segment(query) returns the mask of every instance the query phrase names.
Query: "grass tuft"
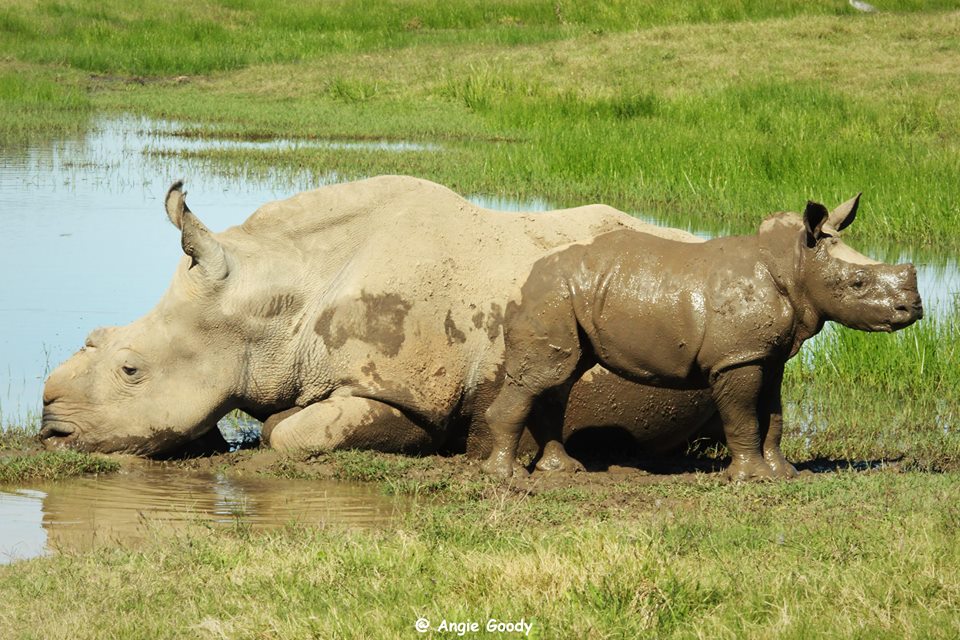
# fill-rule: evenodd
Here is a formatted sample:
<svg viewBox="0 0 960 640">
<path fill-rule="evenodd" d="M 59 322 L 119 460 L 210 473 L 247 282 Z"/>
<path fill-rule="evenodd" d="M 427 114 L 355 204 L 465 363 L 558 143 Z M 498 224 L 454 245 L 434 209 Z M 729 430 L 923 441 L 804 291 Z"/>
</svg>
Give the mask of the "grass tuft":
<svg viewBox="0 0 960 640">
<path fill-rule="evenodd" d="M 120 466 L 118 462 L 100 456 L 65 450 L 63 451 L 46 451 L 35 453 L 10 455 L 0 458 L 0 484 L 12 484 L 30 481 L 43 481 L 56 480 L 77 475 L 90 474 L 111 473 L 119 470 Z"/>
</svg>

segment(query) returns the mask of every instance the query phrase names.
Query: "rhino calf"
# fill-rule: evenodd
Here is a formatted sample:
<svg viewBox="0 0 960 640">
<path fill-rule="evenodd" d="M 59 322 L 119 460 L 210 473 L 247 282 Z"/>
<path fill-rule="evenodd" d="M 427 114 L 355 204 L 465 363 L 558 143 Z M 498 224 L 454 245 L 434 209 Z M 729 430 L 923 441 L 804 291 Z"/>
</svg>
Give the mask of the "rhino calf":
<svg viewBox="0 0 960 640">
<path fill-rule="evenodd" d="M 494 445 L 482 468 L 487 472 L 508 478 L 514 472 L 518 441 L 535 403 L 552 393 L 563 403 L 575 381 L 587 370 L 598 364 L 628 380 L 645 385 L 677 389 L 709 389 L 720 416 L 732 458 L 726 474 L 734 480 L 794 476 L 797 472 L 780 451 L 782 428 L 781 385 L 786 361 L 829 320 L 865 331 L 891 331 L 906 327 L 923 316 L 913 265 L 887 265 L 869 259 L 844 244 L 837 235 L 856 217 L 859 195 L 831 213 L 821 204 L 809 202 L 802 217 L 784 212 L 765 221 L 756 235 L 720 238 L 699 244 L 678 242 L 623 228 L 556 250 L 536 262 L 518 297 L 508 304 L 504 319 L 505 382 L 486 413 Z M 542 449 L 541 461 L 549 468 L 572 471 L 583 468 L 565 452 L 559 422 L 529 425 Z"/>
</svg>

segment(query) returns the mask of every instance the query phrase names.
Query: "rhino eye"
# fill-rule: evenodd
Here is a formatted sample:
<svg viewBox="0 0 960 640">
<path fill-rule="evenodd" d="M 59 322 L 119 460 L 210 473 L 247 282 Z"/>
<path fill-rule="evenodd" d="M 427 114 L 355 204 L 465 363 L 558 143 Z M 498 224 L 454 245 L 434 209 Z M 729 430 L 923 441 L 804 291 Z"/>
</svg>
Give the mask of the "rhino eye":
<svg viewBox="0 0 960 640">
<path fill-rule="evenodd" d="M 128 376 L 133 376 L 137 374 L 139 370 L 135 367 L 127 366 L 122 366 L 122 372 Z"/>
<path fill-rule="evenodd" d="M 853 288 L 857 289 L 861 289 L 864 285 L 864 281 L 863 280 L 858 278 L 852 284 Z"/>
</svg>

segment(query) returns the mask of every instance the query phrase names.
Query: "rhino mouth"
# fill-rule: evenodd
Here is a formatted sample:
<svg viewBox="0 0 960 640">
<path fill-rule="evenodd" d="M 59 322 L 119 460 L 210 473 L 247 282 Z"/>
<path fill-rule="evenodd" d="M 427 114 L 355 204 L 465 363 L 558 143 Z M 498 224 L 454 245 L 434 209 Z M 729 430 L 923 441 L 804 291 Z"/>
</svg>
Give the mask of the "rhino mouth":
<svg viewBox="0 0 960 640">
<path fill-rule="evenodd" d="M 70 446 L 75 443 L 79 435 L 79 429 L 73 424 L 48 414 L 44 414 L 42 422 L 42 427 L 39 433 L 39 438 L 44 447 L 48 449 Z"/>
<path fill-rule="evenodd" d="M 921 303 L 917 302 L 909 305 L 905 304 L 897 305 L 889 321 L 882 326 L 881 330 L 893 332 L 902 329 L 923 318 L 923 308 Z"/>
</svg>

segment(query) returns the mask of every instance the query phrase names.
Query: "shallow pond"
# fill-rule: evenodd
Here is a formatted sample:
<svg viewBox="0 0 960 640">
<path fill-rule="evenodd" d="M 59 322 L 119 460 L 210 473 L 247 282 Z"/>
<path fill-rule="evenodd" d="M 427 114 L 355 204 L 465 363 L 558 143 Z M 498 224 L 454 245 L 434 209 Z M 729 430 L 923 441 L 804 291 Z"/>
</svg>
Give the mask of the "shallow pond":
<svg viewBox="0 0 960 640">
<path fill-rule="evenodd" d="M 181 254 L 179 235 L 164 215 L 162 199 L 170 182 L 185 177 L 191 206 L 214 231 L 240 223 L 262 203 L 340 180 L 336 174 L 315 175 L 308 172 L 247 172 L 244 167 L 214 165 L 206 161 L 177 158 L 174 152 L 213 148 L 295 149 L 314 146 L 337 148 L 372 147 L 384 153 L 443 152 L 441 147 L 398 142 L 338 142 L 282 140 L 261 142 L 195 139 L 176 135 L 181 128 L 177 124 L 136 118 L 114 118 L 99 121 L 86 136 L 31 148 L 0 150 L 0 349 L 0 425 L 18 422 L 38 413 L 45 375 L 82 345 L 86 335 L 97 326 L 126 324 L 148 311 L 162 297 Z M 960 286 L 960 270 L 954 258 L 866 248 L 866 253 L 888 260 L 912 260 L 918 266 L 921 291 L 928 311 L 951 308 Z M 501 198 L 472 198 L 480 205 L 503 210 L 544 210 L 552 207 L 547 201 L 518 202 Z M 698 232 L 695 220 L 687 226 Z"/>
<path fill-rule="evenodd" d="M 331 525 L 351 527 L 379 527 L 389 525 L 402 511 L 407 501 L 382 495 L 375 486 L 322 480 L 296 480 L 250 477 L 238 478 L 191 472 L 156 464 L 112 475 L 74 479 L 56 483 L 28 483 L 24 488 L 0 490 L 0 564 L 65 550 L 81 551 L 103 543 L 135 544 L 156 535 L 167 535 L 196 525 L 211 527 L 242 527 L 258 530 L 294 525 Z"/>
</svg>

